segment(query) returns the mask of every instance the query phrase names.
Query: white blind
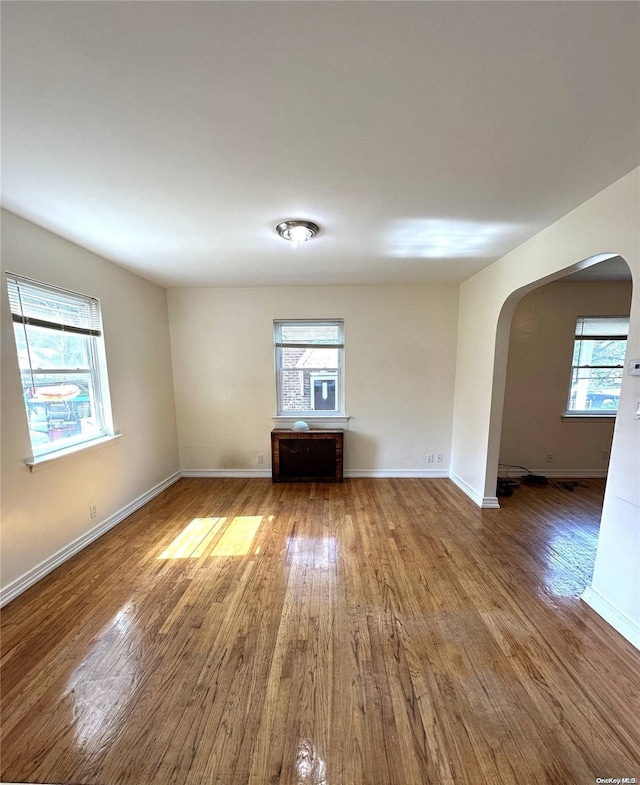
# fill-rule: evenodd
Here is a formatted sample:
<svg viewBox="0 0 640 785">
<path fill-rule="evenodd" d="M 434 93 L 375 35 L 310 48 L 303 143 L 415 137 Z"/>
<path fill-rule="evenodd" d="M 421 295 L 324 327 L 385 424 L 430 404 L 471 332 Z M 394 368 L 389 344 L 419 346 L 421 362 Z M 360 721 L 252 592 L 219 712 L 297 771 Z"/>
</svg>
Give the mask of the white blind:
<svg viewBox="0 0 640 785">
<path fill-rule="evenodd" d="M 7 284 L 11 313 L 15 322 L 88 335 L 101 336 L 99 304 L 97 299 L 42 283 L 7 272 Z"/>
<path fill-rule="evenodd" d="M 343 348 L 343 321 L 309 322 L 284 322 L 276 321 L 276 346 L 283 348 L 287 347 L 308 348 L 320 347 L 329 348 Z"/>
<path fill-rule="evenodd" d="M 596 338 L 607 339 L 626 339 L 628 335 L 629 325 L 629 316 L 624 317 L 578 317 L 576 325 L 576 338 L 585 338 L 592 339 Z"/>
</svg>

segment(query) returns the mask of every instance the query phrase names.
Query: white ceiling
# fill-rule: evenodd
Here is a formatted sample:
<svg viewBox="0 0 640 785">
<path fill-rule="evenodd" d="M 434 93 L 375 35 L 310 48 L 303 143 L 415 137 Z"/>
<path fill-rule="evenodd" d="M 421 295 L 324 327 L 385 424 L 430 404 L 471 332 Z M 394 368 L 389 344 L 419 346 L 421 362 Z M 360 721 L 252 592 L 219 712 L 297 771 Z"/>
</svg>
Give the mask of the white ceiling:
<svg viewBox="0 0 640 785">
<path fill-rule="evenodd" d="M 640 3 L 605 2 L 4 2 L 2 6 L 2 188 L 5 207 L 165 286 L 458 282 L 490 263 L 640 164 Z M 297 253 L 275 234 L 274 225 L 287 218 L 307 218 L 321 224 L 322 234 Z"/>
</svg>

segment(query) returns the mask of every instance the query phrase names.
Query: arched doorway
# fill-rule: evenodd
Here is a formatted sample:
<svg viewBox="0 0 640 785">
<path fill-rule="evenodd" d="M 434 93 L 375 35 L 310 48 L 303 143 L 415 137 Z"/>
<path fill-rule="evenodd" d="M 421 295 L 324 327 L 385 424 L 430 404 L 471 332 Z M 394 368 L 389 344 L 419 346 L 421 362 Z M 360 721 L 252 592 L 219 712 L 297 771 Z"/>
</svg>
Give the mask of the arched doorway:
<svg viewBox="0 0 640 785">
<path fill-rule="evenodd" d="M 520 299 L 511 321 L 499 457 L 502 474 L 505 466 L 521 466 L 538 475 L 576 479 L 605 477 L 610 453 L 623 368 L 584 368 L 586 364 L 601 365 L 605 361 L 624 366 L 625 340 L 604 340 L 608 332 L 612 337 L 616 330 L 627 336 L 632 290 L 631 270 L 623 259 L 616 257 L 598 263 L 531 290 Z M 577 330 L 600 336 L 599 340 L 575 339 Z M 524 472 L 511 468 L 511 476 Z M 576 346 L 581 355 L 574 357 Z"/>
<path fill-rule="evenodd" d="M 634 268 L 628 264 L 633 288 L 629 340 L 620 393 L 620 403 L 616 420 L 592 582 L 581 598 L 638 648 L 640 648 L 640 608 L 638 604 L 640 593 L 640 462 L 640 400 L 637 394 L 637 378 L 629 374 L 627 364 L 638 357 L 638 344 L 633 311 L 638 308 L 638 293 L 633 281 Z M 498 472 L 507 367 L 509 335 L 515 308 L 526 294 L 548 283 L 559 280 L 575 272 L 589 268 L 617 255 L 595 256 L 565 268 L 550 276 L 517 289 L 504 301 L 497 325 L 487 453 L 485 495 L 494 487 Z"/>
<path fill-rule="evenodd" d="M 565 279 L 571 275 L 589 270 L 602 263 L 610 264 L 614 261 L 618 264 L 624 264 L 632 280 L 632 271 L 623 258 L 615 254 L 599 254 L 577 262 L 562 269 L 555 273 L 523 286 L 511 293 L 505 301 L 500 312 L 496 329 L 494 366 L 493 375 L 485 484 L 485 498 L 490 498 L 495 491 L 495 484 L 498 473 L 498 469 L 504 409 L 504 403 L 510 335 L 513 316 L 517 306 L 526 295 L 545 285 Z"/>
</svg>

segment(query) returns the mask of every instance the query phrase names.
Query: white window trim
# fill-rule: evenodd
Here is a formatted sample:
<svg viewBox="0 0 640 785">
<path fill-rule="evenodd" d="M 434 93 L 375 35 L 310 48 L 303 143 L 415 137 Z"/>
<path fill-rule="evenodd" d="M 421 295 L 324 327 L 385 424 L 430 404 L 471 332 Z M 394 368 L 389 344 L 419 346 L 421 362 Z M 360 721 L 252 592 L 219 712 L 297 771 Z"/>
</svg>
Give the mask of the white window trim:
<svg viewBox="0 0 640 785">
<path fill-rule="evenodd" d="M 289 416 L 273 415 L 272 419 L 276 427 L 289 428 L 297 421 L 302 420 L 306 422 L 311 426 L 322 428 L 331 428 L 335 427 L 342 428 L 347 427 L 351 418 L 349 415 L 337 415 L 333 414 L 323 415 L 312 414 L 314 415 Z"/>
<path fill-rule="evenodd" d="M 273 416 L 274 421 L 293 422 L 300 420 L 310 421 L 317 420 L 326 424 L 327 420 L 339 421 L 343 424 L 349 420 L 345 412 L 345 386 L 344 363 L 344 320 L 339 318 L 318 318 L 314 319 L 274 319 L 274 356 L 276 387 L 275 392 L 276 415 Z M 305 410 L 283 413 L 280 407 L 282 382 L 280 354 L 281 350 L 277 345 L 278 339 L 279 324 L 301 325 L 322 323 L 340 325 L 341 345 L 332 348 L 338 348 L 338 366 L 336 375 L 338 387 L 338 404 L 340 408 L 336 411 L 328 412 L 324 414 L 314 410 Z M 323 369 L 317 369 L 320 374 Z"/>
<path fill-rule="evenodd" d="M 87 441 L 39 456 L 34 456 L 24 461 L 26 466 L 33 472 L 46 468 L 62 461 L 71 459 L 82 453 L 104 447 L 120 439 L 123 435 L 117 432 L 116 434 L 98 437 L 90 441 Z"/>
</svg>

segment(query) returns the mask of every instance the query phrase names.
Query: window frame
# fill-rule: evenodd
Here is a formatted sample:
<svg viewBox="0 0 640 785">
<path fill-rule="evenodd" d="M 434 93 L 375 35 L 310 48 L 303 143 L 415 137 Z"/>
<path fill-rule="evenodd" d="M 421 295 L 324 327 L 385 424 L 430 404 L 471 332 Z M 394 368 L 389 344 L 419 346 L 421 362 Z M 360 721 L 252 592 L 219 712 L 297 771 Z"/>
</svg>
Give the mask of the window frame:
<svg viewBox="0 0 640 785">
<path fill-rule="evenodd" d="M 622 384 L 622 376 L 624 372 L 626 352 L 628 339 L 628 329 L 629 315 L 608 315 L 587 316 L 583 315 L 577 317 L 574 332 L 574 337 L 572 345 L 572 354 L 566 408 L 562 419 L 581 418 L 592 418 L 615 419 L 618 409 L 581 409 L 571 408 L 572 395 L 577 376 L 581 369 L 622 370 L 620 388 Z M 576 356 L 576 347 L 584 341 L 593 341 L 596 340 L 616 340 L 625 342 L 625 351 L 621 364 L 597 365 L 579 364 L 582 353 L 579 348 L 577 354 L 578 364 L 573 363 Z M 626 333 L 616 333 L 604 331 L 592 334 L 584 334 L 580 329 L 586 322 L 609 321 L 626 319 L 627 323 Z"/>
<path fill-rule="evenodd" d="M 9 301 L 27 426 L 32 452 L 31 459 L 25 462 L 32 468 L 37 464 L 45 464 L 88 448 L 92 448 L 115 438 L 109 389 L 100 304 L 98 298 L 7 271 L 5 279 Z M 63 385 L 66 377 L 85 376 L 89 379 L 87 396 L 90 403 L 91 418 L 95 418 L 95 427 L 89 432 L 72 434 L 58 438 L 51 438 L 50 407 L 57 400 L 43 400 L 49 441 L 41 444 L 34 440 L 33 418 L 24 384 L 25 375 L 30 377 L 32 390 L 37 390 L 36 379 L 46 377 L 53 381 L 41 386 Z M 44 329 L 52 336 L 56 333 L 81 336 L 86 367 L 55 367 L 51 365 L 38 366 L 32 358 L 35 354 L 32 331 L 28 328 Z M 59 310 L 35 307 L 23 306 L 34 295 L 41 295 L 43 299 L 58 300 Z M 20 343 L 17 336 L 21 326 L 28 367 L 20 359 Z M 69 402 L 75 398 L 61 399 L 65 400 L 69 410 Z M 81 383 L 77 379 L 67 384 Z M 63 316 L 64 308 L 70 309 Z M 70 319 L 63 318 L 72 314 Z"/>
<path fill-rule="evenodd" d="M 339 319 L 317 318 L 318 319 L 274 319 L 274 351 L 276 390 L 276 413 L 275 418 L 279 420 L 299 419 L 312 420 L 310 419 L 327 420 L 345 418 L 344 351 L 344 319 Z M 305 409 L 286 411 L 282 408 L 282 394 L 283 386 L 282 349 L 287 347 L 281 339 L 282 325 L 293 326 L 310 326 L 314 325 L 333 326 L 338 328 L 339 344 L 315 344 L 311 347 L 305 348 L 329 348 L 338 350 L 338 361 L 336 369 L 312 369 L 316 373 L 321 374 L 325 373 L 336 379 L 336 410 L 321 410 Z M 290 344 L 290 346 L 301 346 L 298 344 Z M 310 392 L 310 401 L 314 397 Z"/>
</svg>

